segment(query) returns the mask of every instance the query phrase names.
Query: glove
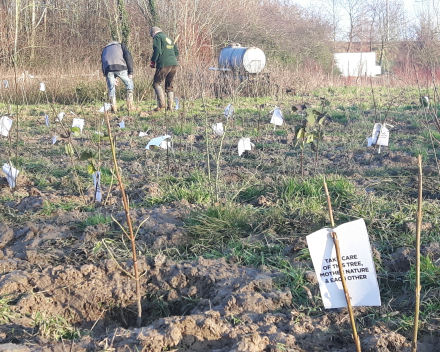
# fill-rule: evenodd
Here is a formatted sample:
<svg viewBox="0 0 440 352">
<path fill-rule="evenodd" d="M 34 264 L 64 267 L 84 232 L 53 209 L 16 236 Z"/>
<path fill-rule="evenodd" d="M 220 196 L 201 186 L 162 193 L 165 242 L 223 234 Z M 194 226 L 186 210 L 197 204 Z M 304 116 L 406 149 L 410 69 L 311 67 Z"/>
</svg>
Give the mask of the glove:
<svg viewBox="0 0 440 352">
<path fill-rule="evenodd" d="M 151 68 L 155 68 L 155 62 L 151 62 L 150 65 Z"/>
</svg>

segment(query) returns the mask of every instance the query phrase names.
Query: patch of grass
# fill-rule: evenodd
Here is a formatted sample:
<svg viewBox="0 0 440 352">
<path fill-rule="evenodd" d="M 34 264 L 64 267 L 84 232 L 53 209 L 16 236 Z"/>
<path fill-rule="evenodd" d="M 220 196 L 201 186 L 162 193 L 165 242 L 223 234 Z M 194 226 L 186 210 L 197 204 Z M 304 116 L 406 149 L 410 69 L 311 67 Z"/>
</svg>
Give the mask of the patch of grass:
<svg viewBox="0 0 440 352">
<path fill-rule="evenodd" d="M 423 290 L 427 290 L 436 288 L 440 288 L 440 267 L 433 263 L 431 258 L 428 256 L 421 256 L 420 261 L 420 282 Z M 412 265 L 409 276 L 411 287 L 415 290 L 415 286 L 416 270 L 415 265 Z"/>
<path fill-rule="evenodd" d="M 184 122 L 186 123 L 181 123 L 175 124 L 177 125 L 171 128 L 171 129 L 175 135 L 179 136 L 182 135 L 192 135 L 197 134 L 197 127 L 194 123 L 190 122 Z"/>
<path fill-rule="evenodd" d="M 6 324 L 10 323 L 16 318 L 20 315 L 11 309 L 9 302 L 11 301 L 11 299 L 7 297 L 9 296 L 4 295 L 6 296 L 0 296 L 0 324 Z"/>
<path fill-rule="evenodd" d="M 43 337 L 55 340 L 64 339 L 74 339 L 80 337 L 79 330 L 71 325 L 64 317 L 57 315 L 52 315 L 46 312 L 41 312 L 37 311 L 34 316 L 32 324 L 39 334 Z"/>
<path fill-rule="evenodd" d="M 208 179 L 203 173 L 194 172 L 187 177 L 179 178 L 173 177 L 169 177 L 162 180 L 161 194 L 159 196 L 147 197 L 146 202 L 148 206 L 169 202 L 185 200 L 192 204 L 208 204 L 211 200 L 212 195 L 211 194 Z"/>
<path fill-rule="evenodd" d="M 42 215 L 49 216 L 51 215 L 59 209 L 61 209 L 67 212 L 71 211 L 74 209 L 79 209 L 85 211 L 89 211 L 93 209 L 94 205 L 88 204 L 90 205 L 84 205 L 73 202 L 59 203 L 54 203 L 46 200 L 43 202 L 43 206 L 40 212 Z"/>
<path fill-rule="evenodd" d="M 258 225 L 258 219 L 259 217 L 258 210 L 250 206 L 242 206 L 231 203 L 225 205 L 213 206 L 203 211 L 195 212 L 188 219 L 186 225 L 189 235 L 193 238 L 192 249 L 193 253 L 202 253 L 208 250 L 224 248 L 231 242 L 233 242 L 252 233 L 254 228 Z"/>
<path fill-rule="evenodd" d="M 90 216 L 85 220 L 78 225 L 79 229 L 84 229 L 88 226 L 94 226 L 94 225 L 110 223 L 113 221 L 111 217 L 110 216 L 106 216 L 102 214 L 98 213 Z"/>
</svg>

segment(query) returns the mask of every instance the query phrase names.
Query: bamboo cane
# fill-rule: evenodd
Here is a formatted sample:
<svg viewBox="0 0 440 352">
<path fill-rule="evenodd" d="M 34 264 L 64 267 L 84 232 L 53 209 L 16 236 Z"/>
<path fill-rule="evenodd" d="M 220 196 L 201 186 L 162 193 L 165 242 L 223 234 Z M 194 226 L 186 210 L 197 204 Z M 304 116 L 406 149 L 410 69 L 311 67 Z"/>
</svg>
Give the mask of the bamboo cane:
<svg viewBox="0 0 440 352">
<path fill-rule="evenodd" d="M 332 237 L 335 247 L 338 264 L 341 280 L 346 300 L 350 318 L 350 322 L 352 327 L 353 337 L 356 347 L 357 352 L 361 352 L 360 340 L 357 332 L 354 314 L 351 304 L 351 299 L 349 295 L 348 288 L 346 283 L 345 276 L 343 271 L 342 260 L 340 249 L 339 242 L 336 232 L 332 232 Z M 331 200 L 326 181 L 324 176 L 323 181 L 328 205 L 331 227 L 334 228 L 335 226 L 332 209 Z"/>
<path fill-rule="evenodd" d="M 418 192 L 418 209 L 417 213 L 416 234 L 416 276 L 415 299 L 415 305 L 414 326 L 412 348 L 412 352 L 417 352 L 417 339 L 419 318 L 420 300 L 421 285 L 420 282 L 420 246 L 421 238 L 422 216 L 422 161 L 420 153 L 418 156 L 419 179 Z"/>
</svg>

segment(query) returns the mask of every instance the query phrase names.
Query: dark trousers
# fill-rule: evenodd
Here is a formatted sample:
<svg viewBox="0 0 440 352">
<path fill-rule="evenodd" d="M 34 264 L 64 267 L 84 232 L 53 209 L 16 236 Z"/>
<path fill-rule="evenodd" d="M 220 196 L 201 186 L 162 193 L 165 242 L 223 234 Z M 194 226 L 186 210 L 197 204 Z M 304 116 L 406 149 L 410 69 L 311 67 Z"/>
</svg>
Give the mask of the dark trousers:
<svg viewBox="0 0 440 352">
<path fill-rule="evenodd" d="M 153 87 L 155 87 L 159 85 L 165 80 L 165 91 L 166 93 L 171 92 L 173 92 L 173 81 L 177 71 L 178 66 L 166 66 L 161 68 L 157 68 L 154 76 L 153 83 Z"/>
</svg>

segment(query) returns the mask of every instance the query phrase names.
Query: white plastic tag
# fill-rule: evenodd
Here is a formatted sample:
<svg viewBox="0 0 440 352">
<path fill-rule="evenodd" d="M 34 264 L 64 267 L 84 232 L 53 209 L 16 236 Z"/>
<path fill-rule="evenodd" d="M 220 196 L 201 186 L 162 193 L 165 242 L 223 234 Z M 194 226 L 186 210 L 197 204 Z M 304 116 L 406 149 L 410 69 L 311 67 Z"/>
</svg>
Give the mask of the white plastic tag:
<svg viewBox="0 0 440 352">
<path fill-rule="evenodd" d="M 0 131 L 1 135 L 7 137 L 12 126 L 12 121 L 13 120 L 6 116 L 2 116 L 0 120 Z"/>
<path fill-rule="evenodd" d="M 234 112 L 234 108 L 233 105 L 229 104 L 228 104 L 226 108 L 224 110 L 224 116 L 226 117 L 230 117 L 232 116 Z"/>
<path fill-rule="evenodd" d="M 18 170 L 8 163 L 5 163 L 2 168 L 3 171 L 6 175 L 6 177 L 11 189 L 13 189 L 16 185 L 16 180 L 20 172 L 19 170 Z"/>
<path fill-rule="evenodd" d="M 272 117 L 270 123 L 275 125 L 276 126 L 282 126 L 284 122 L 282 112 L 280 108 L 278 107 L 276 107 L 273 111 Z"/>
<path fill-rule="evenodd" d="M 40 84 L 39 82 L 39 90 L 41 91 L 45 91 L 46 90 L 45 83 L 41 82 Z"/>
<path fill-rule="evenodd" d="M 368 145 L 369 146 L 371 146 L 375 144 L 379 146 L 388 146 L 389 142 L 389 138 L 390 132 L 386 126 L 389 125 L 387 126 L 394 127 L 391 125 L 385 124 L 383 125 L 379 123 L 375 123 L 374 128 L 373 126 L 372 137 L 367 137 Z"/>
<path fill-rule="evenodd" d="M 220 123 L 213 124 L 212 127 L 214 134 L 218 135 L 219 136 L 223 136 L 224 132 L 223 123 L 220 122 Z"/>
<path fill-rule="evenodd" d="M 169 135 L 165 135 L 163 136 L 154 138 L 151 140 L 150 140 L 145 149 L 151 150 L 157 148 L 167 149 L 171 149 L 172 147 L 171 140 L 171 136 Z"/>
<path fill-rule="evenodd" d="M 97 202 L 101 202 L 102 200 L 101 186 L 100 185 L 101 173 L 98 171 L 92 174 L 95 190 L 95 199 Z"/>
<path fill-rule="evenodd" d="M 57 117 L 55 121 L 57 122 L 61 122 L 63 119 L 65 115 L 65 114 L 62 110 L 58 115 L 57 113 Z"/>
<path fill-rule="evenodd" d="M 76 118 L 73 119 L 72 128 L 75 127 L 81 128 L 80 129 L 81 133 L 82 133 L 84 125 L 84 119 Z"/>
<path fill-rule="evenodd" d="M 111 110 L 111 104 L 107 103 L 103 103 L 105 104 L 99 109 L 99 112 L 105 113 L 104 112 L 109 110 L 110 108 Z"/>
<path fill-rule="evenodd" d="M 242 155 L 244 151 L 251 151 L 254 146 L 255 148 L 255 145 L 254 144 L 250 142 L 250 138 L 244 138 L 244 137 L 240 139 L 238 143 L 238 153 L 240 157 Z"/>
</svg>

